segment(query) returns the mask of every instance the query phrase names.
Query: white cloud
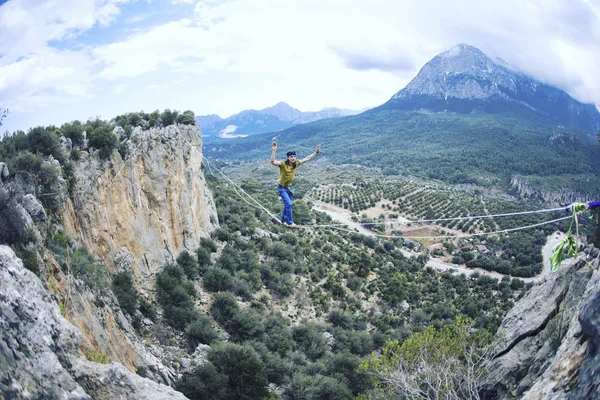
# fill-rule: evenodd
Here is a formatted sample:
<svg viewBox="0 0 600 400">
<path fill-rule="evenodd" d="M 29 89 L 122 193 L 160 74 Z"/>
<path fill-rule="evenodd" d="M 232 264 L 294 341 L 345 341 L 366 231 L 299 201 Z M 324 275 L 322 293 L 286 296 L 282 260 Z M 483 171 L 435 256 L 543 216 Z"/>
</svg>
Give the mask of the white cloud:
<svg viewBox="0 0 600 400">
<path fill-rule="evenodd" d="M 116 4 L 126 3 L 130 0 L 65 0 L 55 1 L 13 0 L 3 5 L 0 9 L 0 54 L 13 55 L 31 54 L 46 46 L 48 42 L 77 36 L 91 28 L 97 23 L 106 26 L 111 23 L 120 11 Z"/>
<path fill-rule="evenodd" d="M 201 114 L 215 113 L 226 116 L 248 108 L 264 108 L 283 100 L 303 111 L 332 107 L 361 109 L 381 104 L 413 78 L 423 64 L 434 56 L 458 43 L 472 44 L 492 57 L 500 57 L 523 72 L 564 89 L 580 100 L 600 104 L 600 79 L 596 71 L 600 61 L 600 11 L 597 3 L 589 0 L 504 1 L 457 0 L 452 2 L 409 0 L 398 2 L 383 0 L 341 2 L 333 0 L 199 0 L 172 0 L 171 4 L 195 4 L 193 13 L 188 15 L 190 7 L 173 6 L 174 17 L 172 21 L 127 34 L 106 44 L 92 45 L 86 43 L 82 34 L 94 26 L 111 24 L 119 20 L 124 1 L 101 0 L 53 1 L 13 0 L 0 7 L 0 80 L 1 102 L 24 108 L 84 98 L 92 116 L 101 111 L 115 114 L 132 110 L 166 108 L 192 109 Z M 157 10 L 147 2 L 138 2 L 136 12 L 124 22 L 139 22 Z M 58 50 L 50 46 L 66 38 L 78 44 L 77 50 Z"/>
<path fill-rule="evenodd" d="M 92 61 L 86 52 L 45 48 L 34 55 L 9 64 L 0 65 L 0 93 L 3 99 L 4 106 L 16 111 L 34 107 L 38 105 L 50 105 L 54 102 L 62 104 L 67 97 L 83 98 L 91 96 L 91 91 L 93 78 L 91 72 L 87 67 L 92 66 Z M 49 95 L 49 100 L 44 100 L 44 95 Z"/>
</svg>

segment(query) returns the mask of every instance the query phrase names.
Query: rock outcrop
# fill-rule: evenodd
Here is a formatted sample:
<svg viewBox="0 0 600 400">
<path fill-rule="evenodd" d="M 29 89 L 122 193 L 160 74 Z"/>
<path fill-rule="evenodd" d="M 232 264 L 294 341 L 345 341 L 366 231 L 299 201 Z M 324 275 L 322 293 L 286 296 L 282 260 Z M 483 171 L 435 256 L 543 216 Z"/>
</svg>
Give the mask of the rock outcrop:
<svg viewBox="0 0 600 400">
<path fill-rule="evenodd" d="M 519 176 L 514 176 L 511 180 L 511 184 L 516 190 L 519 195 L 524 198 L 540 199 L 550 204 L 559 205 L 569 204 L 575 202 L 589 201 L 594 200 L 590 195 L 579 191 L 567 188 L 563 188 L 558 190 L 546 190 L 534 187 L 534 185 L 529 184 L 526 180 Z"/>
<path fill-rule="evenodd" d="M 80 349 L 82 341 L 81 333 L 62 316 L 60 310 L 35 274 L 24 268 L 22 263 L 8 246 L 0 245 L 0 333 L 0 397 L 8 399 L 18 398 L 77 399 L 107 398 L 114 399 L 186 399 L 183 395 L 169 387 L 134 374 L 118 363 L 100 364 L 86 360 Z"/>
<path fill-rule="evenodd" d="M 506 316 L 499 329 L 504 344 L 489 367 L 483 399 L 525 399 L 532 400 L 561 399 L 570 400 L 600 398 L 600 378 L 598 374 L 600 363 L 596 345 L 600 342 L 600 313 L 597 306 L 600 295 L 597 248 L 570 265 L 566 263 L 558 273 L 550 275 L 526 294 Z"/>
<path fill-rule="evenodd" d="M 123 252 L 128 252 L 134 260 L 133 272 L 141 286 L 151 281 L 157 269 L 166 263 L 173 261 L 179 252 L 185 249 L 195 251 L 199 244 L 200 237 L 208 235 L 217 223 L 216 208 L 202 171 L 201 134 L 197 126 L 183 125 L 174 125 L 163 128 L 144 129 L 136 128 L 126 143 L 127 154 L 124 158 L 116 151 L 110 160 L 104 162 L 94 153 L 83 152 L 76 171 L 77 184 L 63 211 L 63 224 L 67 233 L 104 261 L 111 269 L 116 270 L 115 257 L 121 260 Z"/>
</svg>

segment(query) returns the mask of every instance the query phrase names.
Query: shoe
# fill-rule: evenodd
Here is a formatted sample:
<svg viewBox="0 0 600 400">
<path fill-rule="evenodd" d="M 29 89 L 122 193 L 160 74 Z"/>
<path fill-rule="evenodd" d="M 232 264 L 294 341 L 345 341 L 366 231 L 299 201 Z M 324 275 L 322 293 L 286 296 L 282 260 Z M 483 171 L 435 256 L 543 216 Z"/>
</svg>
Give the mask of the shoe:
<svg viewBox="0 0 600 400">
<path fill-rule="evenodd" d="M 281 222 L 281 225 L 285 227 L 289 227 L 288 226 L 287 222 Z"/>
<path fill-rule="evenodd" d="M 292 223 L 287 226 L 290 228 L 295 228 L 298 226 L 296 224 Z"/>
</svg>

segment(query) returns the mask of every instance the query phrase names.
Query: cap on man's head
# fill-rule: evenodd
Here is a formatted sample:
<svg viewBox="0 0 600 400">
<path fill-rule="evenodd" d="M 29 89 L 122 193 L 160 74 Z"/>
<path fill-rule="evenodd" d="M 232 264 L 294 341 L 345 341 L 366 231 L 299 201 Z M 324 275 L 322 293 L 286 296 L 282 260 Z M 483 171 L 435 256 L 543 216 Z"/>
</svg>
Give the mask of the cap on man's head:
<svg viewBox="0 0 600 400">
<path fill-rule="evenodd" d="M 296 156 L 296 152 L 294 151 L 288 151 L 286 154 L 287 157 L 292 156 Z"/>
</svg>

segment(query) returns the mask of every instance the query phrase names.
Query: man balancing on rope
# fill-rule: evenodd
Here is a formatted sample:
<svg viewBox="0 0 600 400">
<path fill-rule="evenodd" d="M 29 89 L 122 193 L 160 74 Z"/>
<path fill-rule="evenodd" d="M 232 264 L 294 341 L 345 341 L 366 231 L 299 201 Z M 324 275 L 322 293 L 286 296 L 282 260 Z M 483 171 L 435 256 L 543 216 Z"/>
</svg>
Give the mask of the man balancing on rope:
<svg viewBox="0 0 600 400">
<path fill-rule="evenodd" d="M 271 164 L 279 167 L 280 173 L 278 183 L 278 191 L 284 205 L 281 220 L 282 224 L 291 228 L 295 228 L 296 226 L 293 221 L 292 210 L 293 190 L 292 186 L 297 167 L 314 158 L 320 152 L 320 145 L 317 146 L 315 152 L 300 160 L 296 160 L 296 151 L 288 151 L 286 155 L 287 159 L 283 161 L 275 161 L 275 155 L 277 148 L 276 142 L 272 142 L 272 153 L 270 159 Z"/>
</svg>

